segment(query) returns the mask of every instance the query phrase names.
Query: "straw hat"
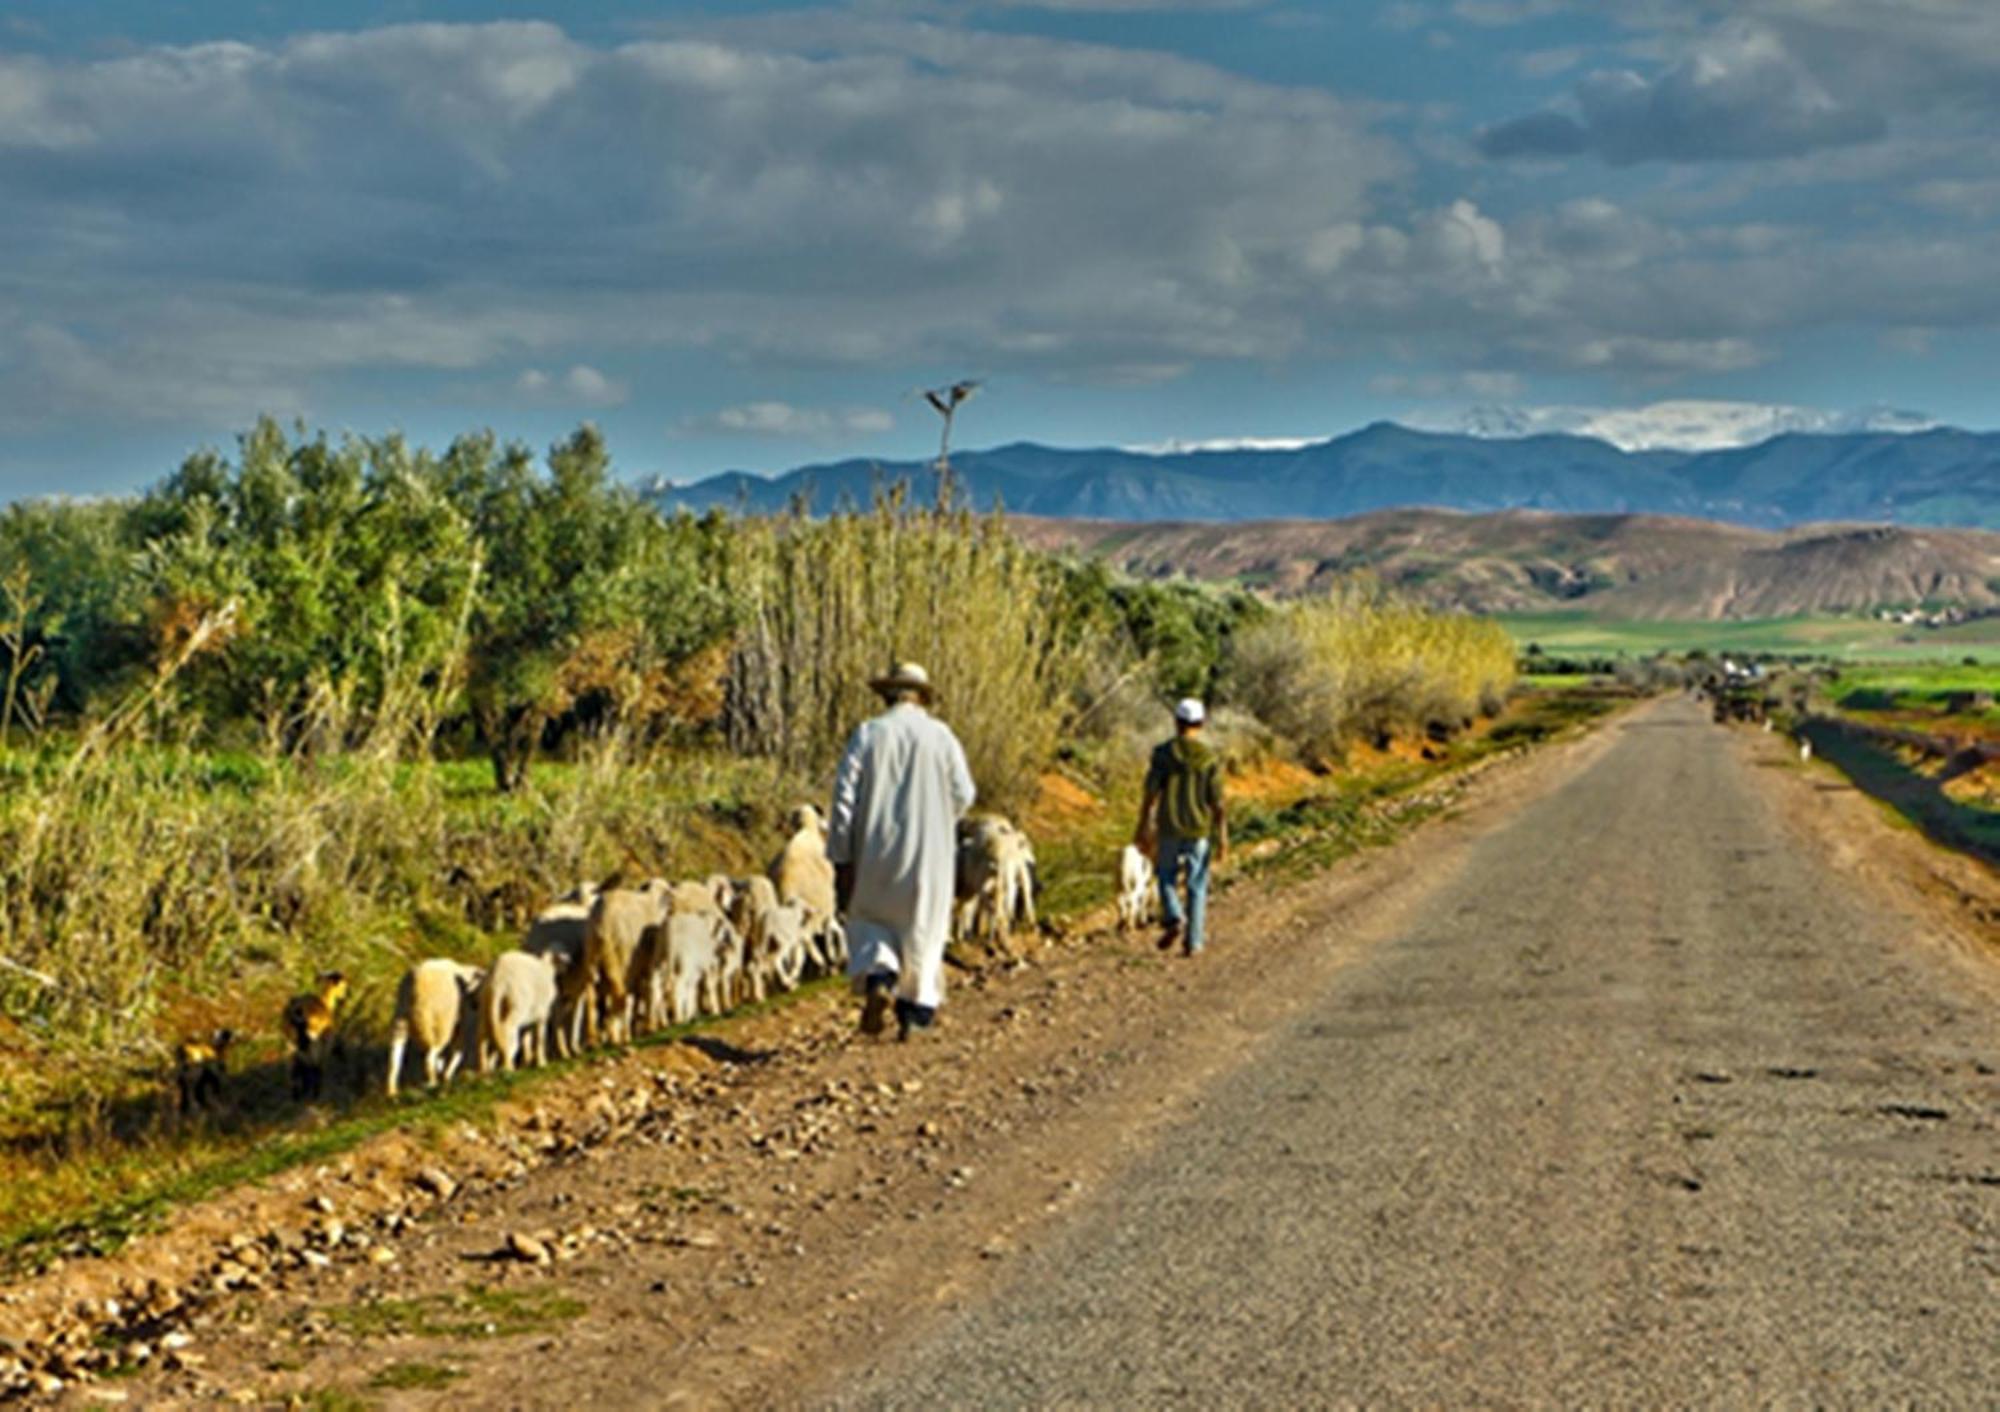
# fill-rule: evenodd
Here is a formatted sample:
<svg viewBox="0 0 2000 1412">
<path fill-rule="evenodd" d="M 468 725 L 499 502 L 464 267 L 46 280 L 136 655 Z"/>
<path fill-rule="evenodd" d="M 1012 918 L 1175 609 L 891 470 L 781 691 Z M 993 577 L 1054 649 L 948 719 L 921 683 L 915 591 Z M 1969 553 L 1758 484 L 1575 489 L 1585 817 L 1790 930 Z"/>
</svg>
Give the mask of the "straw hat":
<svg viewBox="0 0 2000 1412">
<path fill-rule="evenodd" d="M 899 691 L 910 690 L 916 691 L 927 704 L 933 699 L 934 689 L 928 674 L 922 666 L 908 661 L 896 665 L 888 674 L 872 679 L 868 684 L 877 692 L 886 695 Z"/>
</svg>

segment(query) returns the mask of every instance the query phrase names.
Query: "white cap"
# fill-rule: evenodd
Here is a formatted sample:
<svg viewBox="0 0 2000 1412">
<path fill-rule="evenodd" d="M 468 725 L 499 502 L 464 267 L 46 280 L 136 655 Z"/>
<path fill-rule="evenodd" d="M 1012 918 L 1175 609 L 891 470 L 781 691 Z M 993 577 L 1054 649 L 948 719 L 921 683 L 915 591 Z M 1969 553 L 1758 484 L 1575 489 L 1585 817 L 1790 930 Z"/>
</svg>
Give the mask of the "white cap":
<svg viewBox="0 0 2000 1412">
<path fill-rule="evenodd" d="M 1178 702 L 1174 710 L 1174 717 L 1177 722 L 1188 725 L 1198 725 L 1203 723 L 1205 718 L 1205 706 L 1199 698 L 1188 697 Z"/>
</svg>

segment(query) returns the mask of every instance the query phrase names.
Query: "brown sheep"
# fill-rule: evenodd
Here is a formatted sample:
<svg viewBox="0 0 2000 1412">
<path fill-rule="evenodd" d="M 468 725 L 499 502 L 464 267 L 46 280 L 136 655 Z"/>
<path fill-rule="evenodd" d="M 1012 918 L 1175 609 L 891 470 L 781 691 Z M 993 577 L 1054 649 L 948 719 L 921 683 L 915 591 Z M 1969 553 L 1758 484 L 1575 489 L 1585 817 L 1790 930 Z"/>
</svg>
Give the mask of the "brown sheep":
<svg viewBox="0 0 2000 1412">
<path fill-rule="evenodd" d="M 647 929 L 665 922 L 670 910 L 672 887 L 662 879 L 653 879 L 636 889 L 618 888 L 604 892 L 594 902 L 586 931 L 584 962 L 590 988 L 585 1009 L 588 1038 L 594 1043 L 600 1028 L 609 1042 L 630 1042 L 634 1003 L 651 989 L 647 967 L 654 963 L 654 948 L 641 948 Z"/>
</svg>

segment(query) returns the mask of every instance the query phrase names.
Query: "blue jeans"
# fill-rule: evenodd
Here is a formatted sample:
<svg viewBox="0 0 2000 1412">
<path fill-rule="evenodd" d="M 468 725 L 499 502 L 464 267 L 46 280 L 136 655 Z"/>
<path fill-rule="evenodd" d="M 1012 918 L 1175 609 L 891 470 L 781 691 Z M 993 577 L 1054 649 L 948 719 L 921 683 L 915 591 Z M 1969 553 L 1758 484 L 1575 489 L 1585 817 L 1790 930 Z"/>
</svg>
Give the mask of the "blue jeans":
<svg viewBox="0 0 2000 1412">
<path fill-rule="evenodd" d="M 1211 843 L 1208 839 L 1183 839 L 1164 833 L 1159 838 L 1155 862 L 1158 888 L 1165 921 L 1168 925 L 1183 928 L 1186 950 L 1192 954 L 1203 947 Z M 1178 882 L 1185 869 L 1186 904 L 1184 909 Z"/>
</svg>

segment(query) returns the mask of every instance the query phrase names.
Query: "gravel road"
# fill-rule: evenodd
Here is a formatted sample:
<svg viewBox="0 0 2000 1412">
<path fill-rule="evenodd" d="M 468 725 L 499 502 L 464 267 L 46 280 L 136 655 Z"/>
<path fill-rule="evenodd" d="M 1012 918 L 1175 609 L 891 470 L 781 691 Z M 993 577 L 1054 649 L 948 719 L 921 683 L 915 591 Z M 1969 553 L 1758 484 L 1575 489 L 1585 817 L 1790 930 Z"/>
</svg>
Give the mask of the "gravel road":
<svg viewBox="0 0 2000 1412">
<path fill-rule="evenodd" d="M 1397 926 L 1201 1096 L 1198 1107 L 977 1300 L 901 1341 L 885 1340 L 839 1399 L 846 1405 L 1991 1404 L 2000 1388 L 2000 1017 L 1958 962 L 1788 831 L 1741 747 L 1691 703 L 1674 699 L 1633 715 L 1596 762 L 1480 839 Z"/>
</svg>

